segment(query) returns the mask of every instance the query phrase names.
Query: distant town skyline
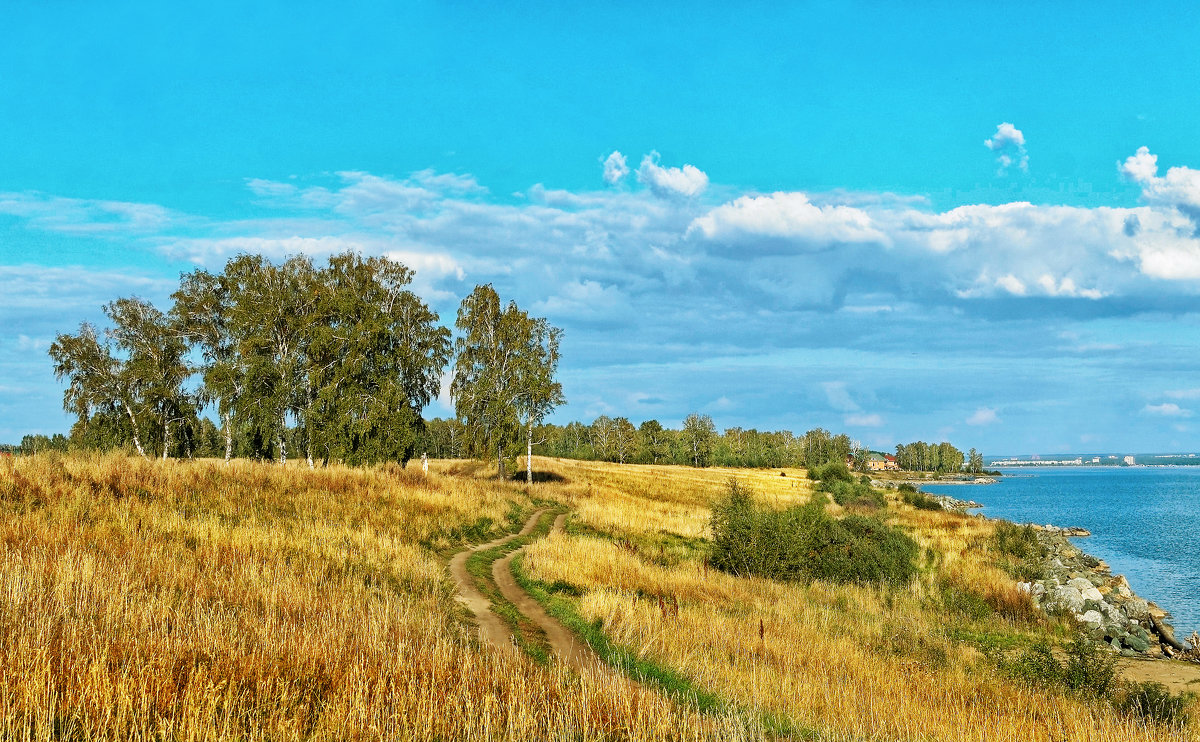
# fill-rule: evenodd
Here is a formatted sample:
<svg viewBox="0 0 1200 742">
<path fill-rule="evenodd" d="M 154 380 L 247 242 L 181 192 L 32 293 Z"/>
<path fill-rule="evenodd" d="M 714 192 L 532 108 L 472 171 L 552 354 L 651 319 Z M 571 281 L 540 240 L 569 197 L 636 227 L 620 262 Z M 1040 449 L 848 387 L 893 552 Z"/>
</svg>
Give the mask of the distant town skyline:
<svg viewBox="0 0 1200 742">
<path fill-rule="evenodd" d="M 323 257 L 346 249 L 393 257 L 416 270 L 415 289 L 452 327 L 458 303 L 480 282 L 565 330 L 560 371 L 567 402 L 550 419 L 559 423 L 605 414 L 678 427 L 690 411 L 711 415 L 718 428 L 831 429 L 884 452 L 901 442 L 946 440 L 987 453 L 1200 450 L 1200 314 L 1200 101 L 1192 94 L 1200 62 L 1196 10 L 1158 2 L 1139 7 L 1136 18 L 1114 3 L 1051 7 L 1030 3 L 936 7 L 831 2 L 786 9 L 666 3 L 641 6 L 362 4 L 350 9 L 217 2 L 192 9 L 119 1 L 96 6 L 26 5 L 6 8 L 0 44 L 0 443 L 16 443 L 24 433 L 66 433 L 71 424 L 46 351 L 56 334 L 103 321 L 102 304 L 134 294 L 165 307 L 182 271 L 220 267 L 238 252 Z M 425 416 L 453 414 L 446 391 Z"/>
</svg>

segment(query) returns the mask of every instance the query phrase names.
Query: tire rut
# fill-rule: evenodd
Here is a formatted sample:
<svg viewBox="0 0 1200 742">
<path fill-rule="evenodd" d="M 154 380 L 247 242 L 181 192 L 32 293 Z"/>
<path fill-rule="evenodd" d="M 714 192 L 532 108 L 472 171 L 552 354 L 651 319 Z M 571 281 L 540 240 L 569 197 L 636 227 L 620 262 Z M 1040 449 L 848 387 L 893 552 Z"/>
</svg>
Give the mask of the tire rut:
<svg viewBox="0 0 1200 742">
<path fill-rule="evenodd" d="M 502 545 L 514 539 L 528 534 L 534 530 L 543 514 L 547 512 L 548 508 L 543 508 L 534 512 L 520 531 L 482 544 L 475 545 L 453 555 L 449 562 L 449 571 L 456 584 L 457 594 L 456 599 L 470 610 L 474 616 L 478 625 L 481 638 L 488 643 L 500 648 L 512 649 L 511 633 L 506 625 L 491 609 L 491 601 L 476 588 L 467 567 L 467 561 L 473 553 Z"/>
<path fill-rule="evenodd" d="M 519 586 L 511 572 L 511 562 L 525 547 L 514 551 L 493 563 L 492 576 L 503 597 L 515 606 L 517 610 L 529 619 L 543 631 L 551 648 L 560 660 L 577 670 L 581 670 L 597 661 L 590 648 L 573 633 L 545 611 L 542 605 Z M 555 519 L 551 533 L 562 532 L 566 517 L 565 512 Z"/>
</svg>

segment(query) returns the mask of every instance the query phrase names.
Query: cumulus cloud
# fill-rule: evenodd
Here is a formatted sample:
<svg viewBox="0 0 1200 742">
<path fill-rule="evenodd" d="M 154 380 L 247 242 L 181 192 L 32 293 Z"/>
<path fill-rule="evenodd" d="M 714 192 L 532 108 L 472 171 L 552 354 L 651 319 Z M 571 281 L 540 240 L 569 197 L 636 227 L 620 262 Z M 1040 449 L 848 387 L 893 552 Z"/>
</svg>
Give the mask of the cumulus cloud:
<svg viewBox="0 0 1200 742">
<path fill-rule="evenodd" d="M 1126 177 L 1134 182 L 1141 183 L 1148 183 L 1156 177 L 1157 169 L 1157 155 L 1151 154 L 1147 146 L 1140 146 L 1134 155 L 1130 156 L 1122 163 L 1118 163 L 1119 171 Z"/>
<path fill-rule="evenodd" d="M 1166 417 L 1190 417 L 1193 413 L 1189 410 L 1181 407 L 1177 404 L 1168 402 L 1156 405 L 1147 404 L 1142 411 L 1147 414 Z"/>
<path fill-rule="evenodd" d="M 686 163 L 682 168 L 672 167 L 662 167 L 658 164 L 660 156 L 656 150 L 644 156 L 637 172 L 638 181 L 649 188 L 654 194 L 662 198 L 692 198 L 704 192 L 708 185 L 708 177 L 704 172 L 692 165 Z"/>
<path fill-rule="evenodd" d="M 626 159 L 622 153 L 618 151 L 614 151 L 603 160 L 603 178 L 606 183 L 611 186 L 615 186 L 627 176 L 630 171 L 627 165 Z"/>
<path fill-rule="evenodd" d="M 1179 166 L 1169 168 L 1164 176 L 1158 176 L 1157 156 L 1143 146 L 1122 163 L 1118 163 L 1118 169 L 1125 178 L 1141 186 L 1141 198 L 1151 208 L 1147 214 L 1133 216 L 1125 225 L 1125 233 L 1133 242 L 1134 250 L 1114 250 L 1115 255 L 1135 259 L 1144 274 L 1155 278 L 1173 280 L 1192 280 L 1200 278 L 1200 170 Z"/>
<path fill-rule="evenodd" d="M 999 165 L 998 174 L 1005 174 L 1010 166 L 1015 165 L 1022 171 L 1028 171 L 1028 156 L 1025 146 L 1026 142 L 1023 132 L 1010 123 L 1003 122 L 997 126 L 995 134 L 984 142 L 986 147 L 997 154 L 997 161 Z"/>
<path fill-rule="evenodd" d="M 985 426 L 994 424 L 1000 422 L 996 409 L 988 407 L 979 407 L 965 420 L 966 424 L 973 426 Z"/>
<path fill-rule="evenodd" d="M 688 234 L 699 234 L 710 240 L 748 240 L 761 237 L 778 238 L 799 244 L 821 248 L 842 243 L 888 243 L 887 237 L 873 226 L 870 215 L 862 209 L 840 205 L 815 206 L 803 192 L 777 192 L 767 196 L 743 196 L 713 209 L 689 224 Z"/>
</svg>

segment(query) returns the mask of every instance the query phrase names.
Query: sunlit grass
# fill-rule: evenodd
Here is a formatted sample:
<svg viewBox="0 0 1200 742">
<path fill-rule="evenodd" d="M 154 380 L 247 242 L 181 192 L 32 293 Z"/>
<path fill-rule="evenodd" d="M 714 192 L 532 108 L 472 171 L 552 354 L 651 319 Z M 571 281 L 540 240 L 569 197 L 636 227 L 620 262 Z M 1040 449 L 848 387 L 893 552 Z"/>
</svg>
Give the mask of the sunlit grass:
<svg viewBox="0 0 1200 742">
<path fill-rule="evenodd" d="M 520 488 L 469 477 L 425 476 L 393 467 L 374 470 L 284 468 L 254 463 L 157 463 L 115 455 L 23 458 L 0 463 L 0 739 L 423 739 L 754 739 L 755 730 L 732 718 L 698 716 L 610 671 L 574 675 L 558 667 L 543 667 L 515 652 L 478 645 L 435 551 L 516 529 L 510 517 L 530 510 L 531 500 Z"/>
</svg>

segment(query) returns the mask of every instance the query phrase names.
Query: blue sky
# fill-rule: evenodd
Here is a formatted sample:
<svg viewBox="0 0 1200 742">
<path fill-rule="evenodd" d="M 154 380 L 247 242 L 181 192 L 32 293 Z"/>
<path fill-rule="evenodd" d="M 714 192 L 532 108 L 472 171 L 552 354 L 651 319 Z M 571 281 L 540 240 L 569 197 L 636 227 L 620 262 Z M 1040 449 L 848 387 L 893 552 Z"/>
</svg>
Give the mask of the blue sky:
<svg viewBox="0 0 1200 742">
<path fill-rule="evenodd" d="M 99 320 L 102 303 L 131 293 L 163 303 L 183 270 L 220 267 L 238 251 L 323 256 L 346 249 L 394 256 L 417 270 L 416 289 L 451 323 L 458 301 L 482 281 L 565 330 L 561 421 L 609 414 L 676 425 L 692 410 L 711 414 L 718 425 L 802 431 L 820 425 L 884 449 L 907 439 L 943 439 L 993 452 L 1200 450 L 1200 313 L 1200 100 L 1194 93 L 1200 59 L 1198 11 L 1151 3 L 1133 15 L 1117 4 L 807 3 L 783 10 L 766 3 L 732 9 L 698 3 L 381 4 L 206 4 L 190 11 L 159 3 L 10 3 L 0 38 L 0 442 L 69 428 L 45 350 L 56 334 Z M 447 398 L 427 412 L 447 414 Z"/>
</svg>

